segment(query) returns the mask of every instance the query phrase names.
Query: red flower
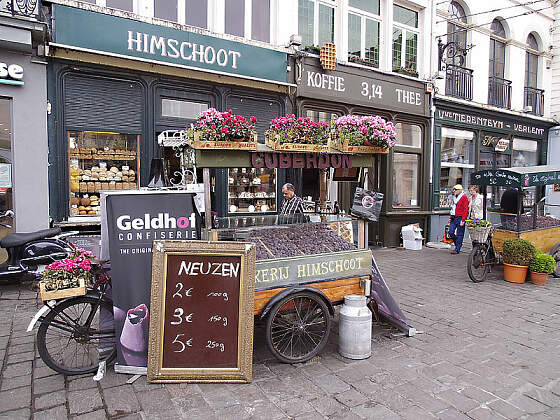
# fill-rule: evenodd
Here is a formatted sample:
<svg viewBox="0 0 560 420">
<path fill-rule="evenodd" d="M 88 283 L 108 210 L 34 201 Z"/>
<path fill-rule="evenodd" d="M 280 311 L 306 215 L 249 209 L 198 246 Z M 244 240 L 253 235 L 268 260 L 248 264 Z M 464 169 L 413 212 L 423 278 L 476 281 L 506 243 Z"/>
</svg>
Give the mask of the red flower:
<svg viewBox="0 0 560 420">
<path fill-rule="evenodd" d="M 214 123 L 211 127 L 212 129 L 216 129 L 216 125 Z"/>
<path fill-rule="evenodd" d="M 255 116 L 250 116 L 250 119 L 252 123 L 256 123 L 257 119 Z"/>
</svg>

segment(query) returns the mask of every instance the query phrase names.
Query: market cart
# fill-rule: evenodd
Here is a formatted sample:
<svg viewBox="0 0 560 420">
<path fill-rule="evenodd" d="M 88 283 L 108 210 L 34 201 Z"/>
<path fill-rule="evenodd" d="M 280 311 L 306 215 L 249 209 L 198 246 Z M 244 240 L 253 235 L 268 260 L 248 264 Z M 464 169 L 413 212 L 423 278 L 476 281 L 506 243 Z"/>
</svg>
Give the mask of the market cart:
<svg viewBox="0 0 560 420">
<path fill-rule="evenodd" d="M 473 241 L 473 249 L 468 257 L 467 269 L 469 276 L 473 282 L 481 282 L 485 280 L 493 265 L 502 264 L 501 256 L 503 244 L 509 238 L 522 238 L 532 243 L 538 249 L 553 256 L 556 262 L 555 277 L 560 277 L 560 219 L 542 215 L 538 211 L 539 207 L 538 203 L 534 203 L 529 214 L 523 215 L 523 188 L 538 187 L 560 183 L 560 166 L 542 165 L 540 166 L 488 170 L 484 170 L 473 173 L 470 180 L 471 185 L 483 186 L 484 216 L 486 220 L 486 213 L 487 187 L 503 187 L 509 189 L 517 189 L 517 205 L 518 211 L 516 215 L 501 214 L 501 224 L 489 231 L 486 239 L 479 241 Z M 552 205 L 543 203 L 543 208 Z"/>
<path fill-rule="evenodd" d="M 213 222 L 209 211 L 205 211 L 205 227 L 205 237 L 210 240 L 229 240 L 254 242 L 257 249 L 254 315 L 266 322 L 266 342 L 273 355 L 281 361 L 288 363 L 304 362 L 318 354 L 327 343 L 334 306 L 343 302 L 345 295 L 358 294 L 369 296 L 371 287 L 372 255 L 368 248 L 367 227 L 365 221 L 338 214 L 308 214 L 309 223 L 296 225 L 278 225 L 278 215 L 258 212 L 221 218 Z M 228 150 L 208 150 L 192 149 L 177 132 L 166 132 L 158 138 L 161 145 L 172 149 L 180 162 L 180 168 L 176 173 L 182 181 L 196 182 L 196 167 L 203 168 L 204 194 L 204 209 L 211 209 L 211 190 L 210 168 L 252 168 L 252 153 L 275 153 L 264 144 L 259 144 L 256 151 Z M 353 156 L 352 166 L 370 166 L 372 155 Z M 297 237 L 306 237 L 306 243 L 288 240 Z M 336 238 L 346 238 L 339 242 Z"/>
</svg>

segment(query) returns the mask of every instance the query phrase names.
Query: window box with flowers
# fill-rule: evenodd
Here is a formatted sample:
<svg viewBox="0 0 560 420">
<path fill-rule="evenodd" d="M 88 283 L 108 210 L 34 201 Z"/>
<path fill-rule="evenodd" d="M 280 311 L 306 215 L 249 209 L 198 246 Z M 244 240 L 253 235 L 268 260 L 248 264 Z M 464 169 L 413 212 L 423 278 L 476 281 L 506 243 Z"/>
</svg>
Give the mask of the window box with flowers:
<svg viewBox="0 0 560 420">
<path fill-rule="evenodd" d="M 418 78 L 419 74 L 418 73 L 415 69 L 411 68 L 399 67 L 395 68 L 393 68 L 393 72 L 398 73 L 412 77 Z"/>
<path fill-rule="evenodd" d="M 396 131 L 393 123 L 387 122 L 379 116 L 364 116 L 349 115 L 338 118 L 334 121 L 333 134 L 333 147 L 338 150 L 347 153 L 360 153 L 365 154 L 382 153 L 388 153 L 390 148 L 394 146 L 396 142 Z"/>
<path fill-rule="evenodd" d="M 265 144 L 274 150 L 279 151 L 290 151 L 309 152 L 324 153 L 328 152 L 331 146 L 329 124 L 325 122 L 315 122 L 309 117 L 301 117 L 297 118 L 292 113 L 283 117 L 276 118 L 271 121 L 269 128 L 265 134 Z"/>
<path fill-rule="evenodd" d="M 363 59 L 357 56 L 353 55 L 351 55 L 348 60 L 349 62 L 375 68 L 379 67 L 378 63 L 375 63 L 375 62 L 368 59 Z"/>
<path fill-rule="evenodd" d="M 252 116 L 248 119 L 239 115 L 233 115 L 231 110 L 224 112 L 220 112 L 213 108 L 209 109 L 201 113 L 197 120 L 187 128 L 186 133 L 189 145 L 195 149 L 225 149 L 257 151 L 257 135 L 254 128 L 257 118 Z"/>
<path fill-rule="evenodd" d="M 55 299 L 61 299 L 74 296 L 86 295 L 86 288 L 90 281 L 92 276 L 91 269 L 93 254 L 82 249 L 78 249 L 66 259 L 56 261 L 46 266 L 44 271 L 40 275 L 40 294 L 43 301 Z"/>
</svg>

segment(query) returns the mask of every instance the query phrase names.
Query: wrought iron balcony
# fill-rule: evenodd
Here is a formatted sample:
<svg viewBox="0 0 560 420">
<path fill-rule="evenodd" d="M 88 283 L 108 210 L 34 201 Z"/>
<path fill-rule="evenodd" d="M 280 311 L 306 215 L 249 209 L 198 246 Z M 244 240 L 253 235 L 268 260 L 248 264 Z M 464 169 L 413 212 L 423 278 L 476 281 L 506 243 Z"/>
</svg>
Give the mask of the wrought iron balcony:
<svg viewBox="0 0 560 420">
<path fill-rule="evenodd" d="M 511 109 L 511 81 L 497 77 L 489 77 L 488 94 L 488 104 L 491 105 L 507 109 Z"/>
<path fill-rule="evenodd" d="M 472 100 L 473 94 L 473 70 L 466 68 L 450 64 L 446 64 L 446 81 L 445 94 L 450 96 L 467 100 Z"/>
<path fill-rule="evenodd" d="M 39 11 L 40 1 L 36 0 L 0 0 L 0 16 L 23 17 L 38 19 L 39 17 Z"/>
<path fill-rule="evenodd" d="M 531 107 L 531 110 L 527 112 L 534 115 L 543 116 L 544 114 L 544 90 L 531 87 L 525 87 L 524 94 L 524 108 Z"/>
</svg>

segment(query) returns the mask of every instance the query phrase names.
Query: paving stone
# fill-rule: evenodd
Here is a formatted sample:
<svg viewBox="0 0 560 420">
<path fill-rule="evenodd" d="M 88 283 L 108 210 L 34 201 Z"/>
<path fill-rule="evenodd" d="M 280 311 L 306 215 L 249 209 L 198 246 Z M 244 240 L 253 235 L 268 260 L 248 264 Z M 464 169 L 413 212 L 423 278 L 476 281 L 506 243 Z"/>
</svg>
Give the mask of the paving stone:
<svg viewBox="0 0 560 420">
<path fill-rule="evenodd" d="M 25 386 L 30 387 L 31 385 L 31 374 L 26 376 L 19 376 L 11 378 L 6 378 L 2 380 L 0 390 L 3 391 L 21 387 Z"/>
<path fill-rule="evenodd" d="M 398 412 L 400 417 L 405 420 L 411 420 L 432 419 L 436 419 L 436 417 L 430 413 L 418 406 L 413 405 L 408 407 L 403 410 Z"/>
<path fill-rule="evenodd" d="M 74 417 L 75 419 L 84 420 L 104 420 L 108 418 L 104 410 L 98 410 L 93 412 L 84 414 Z"/>
<path fill-rule="evenodd" d="M 50 368 L 46 366 L 37 366 L 37 361 L 33 370 L 33 378 L 36 379 L 42 378 L 55 375 L 59 375 L 59 374 Z"/>
<path fill-rule="evenodd" d="M 524 392 L 525 395 L 541 403 L 550 407 L 560 407 L 560 396 L 557 395 L 549 391 L 537 388 L 533 388 Z"/>
<path fill-rule="evenodd" d="M 101 397 L 97 389 L 87 389 L 89 390 L 76 391 L 68 393 L 68 402 L 70 414 L 79 414 L 86 413 L 102 408 L 103 405 Z"/>
<path fill-rule="evenodd" d="M 118 416 L 126 414 L 134 413 L 140 410 L 140 404 L 135 393 L 133 391 L 132 387 L 128 386 L 122 386 L 118 387 L 113 387 L 103 391 L 104 400 L 107 408 L 107 412 L 109 416 Z"/>
<path fill-rule="evenodd" d="M 497 398 L 493 395 L 477 387 L 469 386 L 461 390 L 461 394 L 466 396 L 481 403 L 484 403 L 495 399 Z"/>
<path fill-rule="evenodd" d="M 519 395 L 509 399 L 508 402 L 517 407 L 526 413 L 533 414 L 539 413 L 545 411 L 551 407 L 549 407 L 531 398 L 524 395 Z"/>
<path fill-rule="evenodd" d="M 19 389 L 14 389 L 0 392 L 0 410 L 5 411 L 18 409 L 23 408 L 30 407 L 31 403 L 31 392 L 29 388 L 21 388 Z"/>
<path fill-rule="evenodd" d="M 367 397 L 360 393 L 354 389 L 349 390 L 335 395 L 335 398 L 341 403 L 348 407 L 356 406 L 364 403 L 367 401 Z"/>
<path fill-rule="evenodd" d="M 64 377 L 61 375 L 56 375 L 47 377 L 43 378 L 40 378 L 33 381 L 33 391 L 35 395 L 43 394 L 48 392 L 52 392 L 64 389 L 65 385 Z"/>
<path fill-rule="evenodd" d="M 98 382 L 94 381 L 92 376 L 88 374 L 88 376 L 80 378 L 73 379 L 68 382 L 68 391 L 77 391 L 87 389 L 97 388 Z"/>
<path fill-rule="evenodd" d="M 399 415 L 380 404 L 373 402 L 366 402 L 366 403 L 356 407 L 351 408 L 352 412 L 363 418 L 375 419 L 394 420 L 399 420 Z"/>
<path fill-rule="evenodd" d="M 307 413 L 314 412 L 315 410 L 311 404 L 311 403 L 307 401 L 300 398 L 293 398 L 295 399 L 281 400 L 275 403 L 286 415 L 290 417 L 295 417 Z"/>
<path fill-rule="evenodd" d="M 103 378 L 99 383 L 102 388 L 107 388 L 124 385 L 132 376 L 130 375 L 117 373 L 111 368 L 106 370 L 107 371 Z M 134 385 L 128 385 L 132 388 Z"/>
<path fill-rule="evenodd" d="M 11 378 L 19 376 L 31 375 L 32 369 L 32 365 L 30 361 L 25 362 L 17 363 L 6 366 L 2 374 L 2 378 Z"/>
<path fill-rule="evenodd" d="M 514 406 L 509 403 L 502 400 L 497 400 L 487 404 L 488 407 L 503 416 L 507 418 L 517 418 L 524 414 L 520 409 Z"/>
<path fill-rule="evenodd" d="M 31 410 L 28 408 L 24 408 L 26 409 L 22 409 L 10 411 L 2 413 L 0 413 L 0 419 L 5 420 L 3 419 L 10 420 L 27 420 L 29 419 L 31 415 Z"/>
<path fill-rule="evenodd" d="M 450 407 L 438 413 L 437 414 L 438 418 L 442 420 L 469 420 L 469 417 L 456 409 L 452 407 Z"/>
<path fill-rule="evenodd" d="M 33 420 L 63 420 L 68 418 L 67 413 L 66 407 L 61 405 L 47 410 L 36 412 L 33 415 Z"/>
<path fill-rule="evenodd" d="M 176 411 L 169 394 L 164 388 L 160 388 L 147 392 L 142 392 L 137 396 L 142 409 L 148 416 L 157 415 L 161 413 L 167 414 L 173 412 L 177 415 L 177 411 Z"/>
<path fill-rule="evenodd" d="M 451 390 L 447 390 L 449 391 L 444 391 L 438 394 L 438 398 L 440 398 L 448 402 L 459 410 L 463 412 L 467 412 L 479 406 L 479 403 L 466 396 Z"/>
<path fill-rule="evenodd" d="M 34 404 L 35 410 L 42 410 L 53 407 L 59 405 L 65 404 L 66 400 L 66 391 L 62 390 L 63 391 L 51 392 L 35 398 Z"/>
<path fill-rule="evenodd" d="M 474 420 L 495 420 L 506 419 L 502 416 L 496 412 L 488 408 L 484 407 L 480 407 L 475 409 L 468 412 L 467 415 Z"/>
<path fill-rule="evenodd" d="M 350 389 L 350 385 L 345 382 L 339 378 L 334 374 L 330 374 L 312 378 L 311 381 L 313 382 L 327 393 L 338 393 L 346 391 Z"/>
<path fill-rule="evenodd" d="M 329 396 L 324 396 L 326 397 L 319 398 L 309 401 L 311 405 L 317 412 L 326 417 L 340 411 L 344 410 L 344 406 L 336 400 Z"/>
</svg>

